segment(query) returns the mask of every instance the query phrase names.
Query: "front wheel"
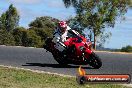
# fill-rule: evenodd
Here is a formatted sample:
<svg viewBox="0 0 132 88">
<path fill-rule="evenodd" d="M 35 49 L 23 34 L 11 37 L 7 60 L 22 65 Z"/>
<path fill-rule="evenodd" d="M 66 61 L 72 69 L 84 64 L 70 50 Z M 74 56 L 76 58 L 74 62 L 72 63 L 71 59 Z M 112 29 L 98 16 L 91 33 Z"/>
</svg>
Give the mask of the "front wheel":
<svg viewBox="0 0 132 88">
<path fill-rule="evenodd" d="M 92 53 L 91 53 L 89 61 L 90 66 L 91 66 L 96 69 L 98 69 L 102 66 L 102 62 L 100 58 L 99 59 L 99 55 L 98 57 L 94 52 Z"/>
<path fill-rule="evenodd" d="M 60 53 L 58 52 L 54 53 L 56 54 L 52 53 L 52 54 L 54 58 L 60 65 L 65 66 L 69 64 L 67 63 L 65 58 L 60 56 Z"/>
</svg>

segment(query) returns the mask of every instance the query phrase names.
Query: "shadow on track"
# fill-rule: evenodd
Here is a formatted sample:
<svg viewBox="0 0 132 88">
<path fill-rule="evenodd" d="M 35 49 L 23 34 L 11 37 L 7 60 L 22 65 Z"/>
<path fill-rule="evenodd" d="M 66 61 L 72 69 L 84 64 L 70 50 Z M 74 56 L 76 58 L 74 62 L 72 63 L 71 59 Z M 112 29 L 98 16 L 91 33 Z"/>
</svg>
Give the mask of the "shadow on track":
<svg viewBox="0 0 132 88">
<path fill-rule="evenodd" d="M 57 64 L 43 63 L 27 63 L 24 65 L 21 66 L 33 66 L 46 67 L 59 68 L 79 68 L 79 65 L 66 65 L 64 66 Z M 82 66 L 82 68 L 87 69 L 95 69 L 91 67 Z"/>
</svg>

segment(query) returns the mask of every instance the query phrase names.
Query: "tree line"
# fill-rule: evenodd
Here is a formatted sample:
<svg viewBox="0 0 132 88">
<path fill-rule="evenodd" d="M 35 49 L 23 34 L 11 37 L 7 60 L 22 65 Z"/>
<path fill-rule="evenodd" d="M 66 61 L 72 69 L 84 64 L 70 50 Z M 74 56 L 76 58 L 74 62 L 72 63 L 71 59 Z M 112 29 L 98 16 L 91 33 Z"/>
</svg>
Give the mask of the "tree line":
<svg viewBox="0 0 132 88">
<path fill-rule="evenodd" d="M 14 4 L 11 4 L 6 12 L 3 13 L 0 18 L 0 45 L 13 45 L 20 46 L 31 47 L 29 46 L 34 47 L 42 47 L 45 42 L 44 40 L 48 37 L 52 37 L 53 36 L 53 32 L 59 20 L 55 18 L 49 17 L 50 16 L 37 17 L 35 20 L 30 23 L 29 24 L 29 28 L 27 29 L 23 27 L 20 27 L 19 25 L 19 21 L 20 17 L 17 10 L 13 5 Z"/>
<path fill-rule="evenodd" d="M 90 31 L 90 32 L 86 34 L 90 39 L 91 41 L 93 38 L 94 42 L 94 48 L 96 48 L 96 43 L 99 43 L 99 45 L 103 45 L 105 43 L 106 39 L 110 37 L 111 35 L 111 33 L 105 33 L 106 26 L 107 27 L 114 27 L 115 23 L 115 21 L 118 17 L 122 17 L 127 11 L 127 6 L 129 2 L 126 0 L 63 0 L 65 7 L 67 8 L 71 6 L 75 8 L 76 16 L 71 18 L 67 19 L 67 21 L 70 26 L 70 27 L 75 29 L 82 34 L 84 34 L 83 31 L 85 30 Z M 20 17 L 16 8 L 11 4 L 6 12 L 3 13 L 0 17 L 0 44 L 9 45 L 31 46 L 36 47 L 42 47 L 46 38 L 48 37 L 52 37 L 53 36 L 53 32 L 55 28 L 57 25 L 58 19 L 48 16 L 37 17 L 35 20 L 30 23 L 29 24 L 29 28 L 20 27 L 19 25 L 19 21 Z"/>
</svg>

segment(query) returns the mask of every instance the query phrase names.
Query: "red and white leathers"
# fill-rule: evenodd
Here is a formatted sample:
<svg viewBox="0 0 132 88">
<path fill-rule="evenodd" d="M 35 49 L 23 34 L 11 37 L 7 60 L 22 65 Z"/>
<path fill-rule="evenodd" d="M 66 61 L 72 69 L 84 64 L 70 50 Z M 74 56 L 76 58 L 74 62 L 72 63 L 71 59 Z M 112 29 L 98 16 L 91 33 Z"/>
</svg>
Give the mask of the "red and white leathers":
<svg viewBox="0 0 132 88">
<path fill-rule="evenodd" d="M 67 46 L 64 45 L 64 41 L 65 43 L 67 36 L 68 38 L 67 33 L 68 35 L 68 30 L 72 29 L 68 26 L 67 26 L 64 32 L 62 33 L 60 29 L 59 28 L 59 27 L 56 28 L 54 34 L 53 40 L 52 40 L 55 44 L 55 48 L 62 52 L 65 48 Z"/>
</svg>

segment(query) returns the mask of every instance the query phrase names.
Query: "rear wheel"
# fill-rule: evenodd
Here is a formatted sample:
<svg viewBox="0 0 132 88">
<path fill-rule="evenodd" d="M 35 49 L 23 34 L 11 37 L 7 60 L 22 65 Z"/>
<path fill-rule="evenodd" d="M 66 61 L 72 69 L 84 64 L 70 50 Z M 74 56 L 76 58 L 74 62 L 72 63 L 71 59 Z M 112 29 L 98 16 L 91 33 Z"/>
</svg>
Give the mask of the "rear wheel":
<svg viewBox="0 0 132 88">
<path fill-rule="evenodd" d="M 102 66 L 102 62 L 100 58 L 99 59 L 99 55 L 98 57 L 94 52 L 92 53 L 91 53 L 90 57 L 89 61 L 90 60 L 89 62 L 90 66 L 91 66 L 96 69 L 98 69 Z"/>
<path fill-rule="evenodd" d="M 65 58 L 62 56 L 61 56 L 59 52 L 56 52 L 56 54 L 53 54 L 54 59 L 55 59 L 60 65 L 65 66 L 69 64 L 67 63 Z"/>
</svg>

